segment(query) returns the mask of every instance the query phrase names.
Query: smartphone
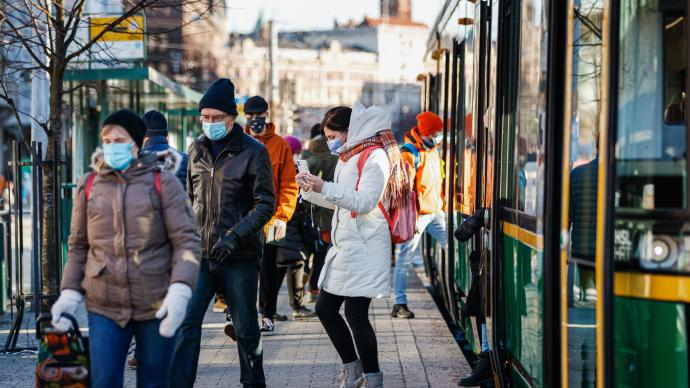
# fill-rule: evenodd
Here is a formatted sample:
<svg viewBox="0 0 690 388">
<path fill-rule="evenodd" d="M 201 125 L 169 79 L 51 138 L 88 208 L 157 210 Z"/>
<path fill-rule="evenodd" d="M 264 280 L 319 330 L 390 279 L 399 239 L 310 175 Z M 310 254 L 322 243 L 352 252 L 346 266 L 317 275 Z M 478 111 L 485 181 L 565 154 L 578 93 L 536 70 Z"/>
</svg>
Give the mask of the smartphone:
<svg viewBox="0 0 690 388">
<path fill-rule="evenodd" d="M 298 169 L 298 172 L 301 173 L 306 174 L 310 174 L 310 173 L 307 160 L 297 160 L 296 164 Z"/>
</svg>

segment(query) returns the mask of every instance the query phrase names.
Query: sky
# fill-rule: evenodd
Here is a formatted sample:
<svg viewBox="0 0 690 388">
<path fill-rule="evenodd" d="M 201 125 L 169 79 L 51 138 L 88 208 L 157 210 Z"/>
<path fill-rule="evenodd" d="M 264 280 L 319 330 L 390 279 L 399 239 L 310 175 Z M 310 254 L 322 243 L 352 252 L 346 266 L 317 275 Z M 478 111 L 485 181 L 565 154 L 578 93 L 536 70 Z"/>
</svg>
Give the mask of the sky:
<svg viewBox="0 0 690 388">
<path fill-rule="evenodd" d="M 226 0 L 229 16 L 229 30 L 235 32 L 248 32 L 252 30 L 256 22 L 259 12 L 263 10 L 266 19 L 272 19 L 276 21 L 280 30 L 328 29 L 332 27 L 334 19 L 344 22 L 352 19 L 360 22 L 364 16 L 378 17 L 380 13 L 379 0 Z M 412 13 L 413 19 L 431 26 L 435 20 L 440 8 L 444 1 L 440 0 L 412 0 Z"/>
</svg>

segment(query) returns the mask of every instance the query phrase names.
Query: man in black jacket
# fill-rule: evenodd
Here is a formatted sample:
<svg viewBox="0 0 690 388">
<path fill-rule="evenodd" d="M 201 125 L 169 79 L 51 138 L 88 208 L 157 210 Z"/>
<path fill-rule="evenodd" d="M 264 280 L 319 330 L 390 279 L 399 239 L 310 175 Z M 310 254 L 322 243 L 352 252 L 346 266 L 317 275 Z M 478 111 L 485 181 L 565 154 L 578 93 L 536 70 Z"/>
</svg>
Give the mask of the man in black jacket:
<svg viewBox="0 0 690 388">
<path fill-rule="evenodd" d="M 185 320 L 177 333 L 171 377 L 172 387 L 192 387 L 195 379 L 201 340 L 201 325 L 209 303 L 217 291 L 222 293 L 227 301 L 236 329 L 241 371 L 241 383 L 246 387 L 265 387 L 265 380 L 262 362 L 263 357 L 256 305 L 258 277 L 258 260 L 262 251 L 261 230 L 273 215 L 275 204 L 272 171 L 269 156 L 265 147 L 244 132 L 242 127 L 235 122 L 237 112 L 234 97 L 234 86 L 229 79 L 218 79 L 209 87 L 199 104 L 203 133 L 189 148 L 189 165 L 187 177 L 187 190 L 192 203 L 202 243 L 202 263 L 196 289 L 189 304 Z"/>
</svg>

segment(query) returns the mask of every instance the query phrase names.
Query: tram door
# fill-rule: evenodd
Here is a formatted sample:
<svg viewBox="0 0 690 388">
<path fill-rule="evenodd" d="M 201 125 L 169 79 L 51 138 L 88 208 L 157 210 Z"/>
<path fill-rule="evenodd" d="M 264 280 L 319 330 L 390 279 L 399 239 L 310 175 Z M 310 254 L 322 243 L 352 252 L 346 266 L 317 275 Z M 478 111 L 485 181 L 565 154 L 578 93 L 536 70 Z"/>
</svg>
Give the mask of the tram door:
<svg viewBox="0 0 690 388">
<path fill-rule="evenodd" d="M 590 2 L 582 2 L 576 7 L 573 2 L 569 2 L 568 27 L 568 48 L 566 63 L 566 94 L 563 175 L 563 192 L 561 252 L 561 289 L 567 291 L 561 295 L 561 374 L 563 387 L 596 387 L 596 309 L 599 298 L 596 275 L 597 205 L 600 200 L 598 182 L 599 160 L 598 144 L 600 128 L 605 121 L 601 104 L 603 91 L 606 86 L 602 78 L 602 31 L 604 0 L 595 0 Z"/>
<path fill-rule="evenodd" d="M 617 386 L 658 387 L 689 387 L 688 324 L 690 305 L 690 193 L 688 183 L 688 143 L 690 139 L 687 133 L 688 39 L 689 34 L 687 1 L 671 0 L 620 0 L 620 4 L 612 10 L 613 23 L 611 36 L 612 82 L 611 92 L 618 91 L 610 100 L 609 154 L 611 177 L 607 195 L 607 208 L 616 210 L 609 217 L 610 232 L 607 236 L 604 257 L 612 266 L 613 298 L 608 310 L 602 312 L 614 321 L 603 334 L 609 342 L 605 342 L 607 359 L 601 361 L 614 375 L 602 376 Z"/>
<path fill-rule="evenodd" d="M 569 64 L 566 89 L 565 155 L 563 187 L 564 197 L 561 256 L 562 306 L 562 385 L 570 387 L 685 387 L 689 386 L 688 319 L 690 308 L 690 191 L 688 185 L 687 76 L 689 35 L 687 2 L 676 0 L 634 0 L 577 2 L 569 1 Z"/>
</svg>

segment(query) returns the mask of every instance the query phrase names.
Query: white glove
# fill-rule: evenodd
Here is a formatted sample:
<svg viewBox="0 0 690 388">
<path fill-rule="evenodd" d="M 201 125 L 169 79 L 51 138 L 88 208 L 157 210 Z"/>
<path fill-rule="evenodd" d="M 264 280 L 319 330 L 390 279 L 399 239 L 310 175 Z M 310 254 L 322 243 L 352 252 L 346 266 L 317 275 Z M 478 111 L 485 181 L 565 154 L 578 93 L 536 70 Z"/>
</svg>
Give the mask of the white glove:
<svg viewBox="0 0 690 388">
<path fill-rule="evenodd" d="M 188 303 L 192 295 L 192 290 L 187 284 L 177 282 L 169 285 L 168 292 L 155 316 L 158 319 L 163 319 L 160 323 L 159 330 L 160 335 L 164 337 L 170 338 L 174 336 L 176 331 L 182 323 L 184 319 Z"/>
<path fill-rule="evenodd" d="M 80 292 L 69 289 L 65 289 L 60 294 L 59 298 L 53 305 L 51 309 L 52 320 L 52 324 L 55 329 L 62 332 L 68 331 L 72 326 L 71 321 L 61 316 L 64 313 L 74 316 L 79 306 L 83 301 L 84 297 Z"/>
</svg>

